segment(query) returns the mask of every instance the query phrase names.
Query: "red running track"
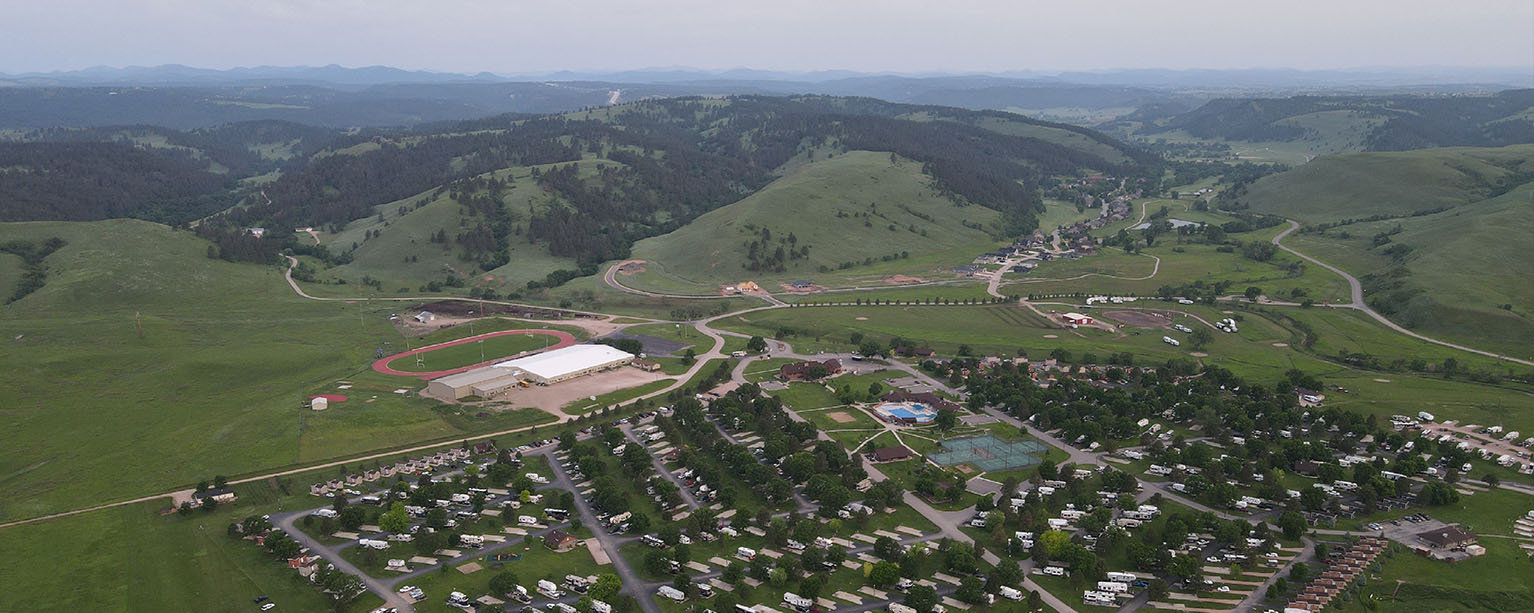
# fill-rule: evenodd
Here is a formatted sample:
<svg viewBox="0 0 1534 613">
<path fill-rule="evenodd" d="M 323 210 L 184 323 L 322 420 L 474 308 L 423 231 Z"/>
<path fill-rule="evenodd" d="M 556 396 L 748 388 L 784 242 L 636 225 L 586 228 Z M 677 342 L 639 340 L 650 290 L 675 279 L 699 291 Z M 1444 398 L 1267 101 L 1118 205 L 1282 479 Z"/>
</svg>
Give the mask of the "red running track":
<svg viewBox="0 0 1534 613">
<path fill-rule="evenodd" d="M 433 379 L 470 370 L 505 360 L 505 357 L 471 365 L 447 370 L 428 372 L 409 372 L 396 370 L 388 367 L 388 363 L 399 358 L 472 342 L 483 339 L 502 336 L 539 334 L 552 336 L 559 339 L 558 343 L 548 346 L 548 350 L 560 348 L 575 344 L 576 340 L 570 333 L 554 330 L 508 330 L 487 333 L 423 347 L 381 358 L 372 363 L 373 370 L 384 374 L 414 377 L 424 379 Z"/>
</svg>

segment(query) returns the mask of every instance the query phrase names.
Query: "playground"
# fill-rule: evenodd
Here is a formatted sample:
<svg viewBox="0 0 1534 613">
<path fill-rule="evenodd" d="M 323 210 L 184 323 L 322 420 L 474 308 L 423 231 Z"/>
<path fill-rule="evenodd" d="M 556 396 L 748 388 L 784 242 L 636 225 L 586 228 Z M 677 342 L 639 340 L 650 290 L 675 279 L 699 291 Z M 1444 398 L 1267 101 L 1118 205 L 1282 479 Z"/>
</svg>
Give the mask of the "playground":
<svg viewBox="0 0 1534 613">
<path fill-rule="evenodd" d="M 1034 440 L 1004 441 L 992 435 L 985 435 L 948 440 L 941 443 L 943 451 L 927 455 L 928 459 L 942 466 L 968 464 L 986 472 L 1028 467 L 1040 463 L 1048 447 Z"/>
<path fill-rule="evenodd" d="M 575 343 L 575 338 L 567 332 L 555 330 L 526 329 L 497 331 L 431 345 L 388 356 L 381 357 L 373 362 L 373 370 L 385 374 L 430 379 L 446 376 L 533 352 L 565 347 Z"/>
</svg>

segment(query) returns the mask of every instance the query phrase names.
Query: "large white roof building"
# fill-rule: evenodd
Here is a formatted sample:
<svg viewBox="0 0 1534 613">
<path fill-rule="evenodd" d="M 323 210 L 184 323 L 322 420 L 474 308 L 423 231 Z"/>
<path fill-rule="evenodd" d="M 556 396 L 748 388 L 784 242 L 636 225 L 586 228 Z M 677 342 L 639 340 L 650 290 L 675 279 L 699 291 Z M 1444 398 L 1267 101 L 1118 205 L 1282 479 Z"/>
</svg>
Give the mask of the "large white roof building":
<svg viewBox="0 0 1534 613">
<path fill-rule="evenodd" d="M 490 397 L 499 391 L 524 381 L 539 384 L 551 384 L 630 363 L 636 356 L 606 345 L 594 344 L 579 344 L 502 362 L 442 377 L 430 382 L 427 392 L 437 397 L 457 399 L 469 396 Z"/>
<path fill-rule="evenodd" d="M 602 369 L 626 364 L 636 356 L 610 346 L 599 344 L 579 344 L 494 364 L 490 368 L 503 369 L 525 375 L 530 380 L 545 383 L 551 383 L 594 372 Z"/>
</svg>

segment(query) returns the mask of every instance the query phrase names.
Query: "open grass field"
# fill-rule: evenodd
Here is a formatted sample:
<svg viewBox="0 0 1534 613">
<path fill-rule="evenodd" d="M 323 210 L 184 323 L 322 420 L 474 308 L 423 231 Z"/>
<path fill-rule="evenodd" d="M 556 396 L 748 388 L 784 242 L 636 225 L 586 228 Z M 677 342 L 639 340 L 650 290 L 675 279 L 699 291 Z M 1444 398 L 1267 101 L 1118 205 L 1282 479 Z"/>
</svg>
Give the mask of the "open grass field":
<svg viewBox="0 0 1534 613">
<path fill-rule="evenodd" d="M 851 348 L 850 333 L 860 332 L 881 345 L 895 336 L 935 348 L 941 355 L 953 355 L 961 345 L 968 345 L 977 354 L 994 353 L 1012 355 L 1021 348 L 1040 360 L 1056 348 L 1068 349 L 1077 355 L 1090 352 L 1102 357 L 1110 353 L 1128 351 L 1134 355 L 1138 363 L 1159 363 L 1171 358 L 1190 358 L 1191 348 L 1165 345 L 1160 329 L 1126 328 L 1118 333 L 1092 329 L 1071 330 L 1036 327 L 1029 321 L 1015 321 L 1005 318 L 1020 306 L 1012 305 L 987 306 L 885 306 L 811 307 L 762 311 L 721 319 L 717 327 L 749 334 L 774 335 L 782 327 L 794 331 L 787 339 L 799 352 Z M 1217 334 L 1213 343 L 1204 350 L 1222 365 L 1244 375 L 1276 376 L 1295 366 L 1310 372 L 1334 372 L 1342 369 L 1288 348 L 1273 348 L 1272 343 L 1290 336 L 1278 326 L 1247 326 L 1238 335 Z M 1043 308 L 1064 312 L 1072 308 L 1044 304 Z"/>
<path fill-rule="evenodd" d="M 848 286 L 853 276 L 900 273 L 923 274 L 963 264 L 997 244 L 990 236 L 969 226 L 995 224 L 999 214 L 983 207 L 961 207 L 934 192 L 918 164 L 907 159 L 892 163 L 888 153 L 852 152 L 802 166 L 743 200 L 705 214 L 673 233 L 640 241 L 633 249 L 634 258 L 651 262 L 642 273 L 623 278 L 623 283 L 637 288 L 688 294 L 714 294 L 719 284 L 753 279 L 776 292 L 776 283 L 805 278 L 827 286 Z M 771 232 L 762 256 L 769 256 L 781 245 L 784 250 L 809 248 L 806 258 L 785 260 L 783 272 L 752 272 L 745 243 L 762 240 L 764 230 Z M 908 258 L 885 263 L 880 258 L 904 252 Z M 843 262 L 859 263 L 850 269 L 838 270 Z M 863 266 L 867 257 L 884 266 Z"/>
<path fill-rule="evenodd" d="M 706 352 L 713 347 L 713 340 L 692 326 L 683 324 L 649 324 L 627 327 L 622 331 L 627 334 L 632 335 L 653 337 L 682 343 L 687 346 L 674 351 L 675 355 L 682 356 L 689 347 L 699 354 Z"/>
<path fill-rule="evenodd" d="M 1516 540 L 1485 535 L 1511 535 L 1512 521 L 1534 506 L 1534 498 L 1518 493 L 1501 490 L 1492 490 L 1465 497 L 1457 505 L 1429 508 L 1422 511 L 1436 518 L 1461 524 L 1482 536 L 1478 543 L 1487 549 L 1485 555 L 1453 564 L 1435 561 L 1403 551 L 1386 560 L 1380 573 L 1368 581 L 1362 593 L 1379 600 L 1380 610 L 1406 611 L 1477 610 L 1509 611 L 1534 609 L 1534 589 L 1527 580 L 1531 562 Z M 1365 610 L 1356 602 L 1343 604 L 1341 611 L 1358 611 Z M 1381 515 L 1371 519 L 1388 519 L 1393 515 Z"/>
<path fill-rule="evenodd" d="M 769 394 L 779 398 L 792 410 L 799 411 L 835 406 L 840 404 L 836 397 L 821 384 L 805 382 L 793 382 L 784 390 L 768 392 Z"/>
<path fill-rule="evenodd" d="M 0 301 L 8 299 L 16 289 L 22 277 L 23 271 L 23 262 L 20 257 L 9 253 L 0 254 Z"/>
<path fill-rule="evenodd" d="M 47 260 L 52 273 L 47 287 L 0 310 L 0 327 L 11 367 L 0 372 L 0 386 L 8 391 L 0 405 L 8 425 L 0 442 L 7 450 L 0 462 L 0 518 L 17 519 L 188 486 L 217 474 L 233 475 L 491 429 L 547 419 L 530 413 L 500 411 L 479 419 L 413 396 L 418 380 L 374 374 L 367 365 L 383 342 L 403 346 L 401 334 L 388 322 L 389 306 L 313 302 L 298 297 L 285 285 L 279 269 L 206 259 L 207 243 L 189 234 L 135 220 L 103 222 L 0 224 L 0 240 L 60 235 L 69 244 Z M 352 397 L 321 414 L 302 409 L 303 400 L 313 393 L 343 393 Z M 335 386 L 344 379 L 357 387 L 343 392 Z"/>
<path fill-rule="evenodd" d="M 1154 295 L 1160 288 L 1202 281 L 1208 285 L 1229 280 L 1232 292 L 1237 294 L 1254 285 L 1276 299 L 1290 300 L 1295 289 L 1303 290 L 1303 296 L 1319 303 L 1348 300 L 1347 283 L 1340 277 L 1319 267 L 1302 263 L 1298 275 L 1287 268 L 1300 259 L 1282 252 L 1266 262 L 1253 261 L 1239 253 L 1222 253 L 1213 245 L 1194 243 L 1177 244 L 1175 236 L 1164 236 L 1153 246 L 1133 255 L 1114 248 L 1076 260 L 1056 260 L 1042 263 L 1029 273 L 1009 273 L 1002 291 L 1009 295 L 1042 295 L 1079 292 L 1130 295 Z M 1266 231 L 1232 235 L 1236 240 L 1267 242 Z M 1174 214 L 1180 219 L 1194 215 Z"/>
<path fill-rule="evenodd" d="M 1044 212 L 1038 216 L 1038 229 L 1047 232 L 1056 228 L 1064 227 L 1095 218 L 1101 213 L 1099 209 L 1086 209 L 1078 212 L 1076 204 L 1055 200 L 1044 200 Z"/>
<path fill-rule="evenodd" d="M 252 542 L 228 538 L 224 526 L 244 516 L 222 511 L 183 518 L 175 515 L 160 517 L 153 502 L 44 523 L 7 529 L 0 533 L 0 544 L 7 553 L 0 566 L 6 577 L 7 590 L 0 594 L 0 608 L 8 610 L 150 610 L 250 611 L 255 596 L 268 595 L 284 610 L 328 610 L 331 605 L 321 592 Z M 380 601 L 368 594 L 349 610 L 366 611 Z"/>
</svg>

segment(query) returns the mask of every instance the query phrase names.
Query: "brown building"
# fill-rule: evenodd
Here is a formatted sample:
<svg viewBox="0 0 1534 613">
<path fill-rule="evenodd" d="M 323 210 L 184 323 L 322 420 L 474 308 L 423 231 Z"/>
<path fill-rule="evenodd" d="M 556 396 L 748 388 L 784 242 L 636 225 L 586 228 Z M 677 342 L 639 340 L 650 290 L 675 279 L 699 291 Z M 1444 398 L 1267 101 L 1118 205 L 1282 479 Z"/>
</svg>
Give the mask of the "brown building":
<svg viewBox="0 0 1534 613">
<path fill-rule="evenodd" d="M 889 462 L 904 460 L 915 456 L 914 452 L 908 448 L 902 445 L 885 447 L 874 450 L 866 455 L 868 459 L 876 463 Z"/>
<path fill-rule="evenodd" d="M 1465 531 L 1456 525 L 1448 525 L 1441 528 L 1417 534 L 1416 537 L 1421 541 L 1435 548 L 1444 549 L 1451 549 L 1476 544 L 1478 538 L 1473 534 Z"/>
<path fill-rule="evenodd" d="M 822 367 L 825 372 L 824 377 L 838 374 L 843 371 L 840 362 L 835 359 L 830 359 L 823 362 L 805 361 L 783 365 L 780 369 L 779 377 L 784 380 L 795 381 L 813 380 L 820 378 L 815 371 L 816 367 Z"/>
<path fill-rule="evenodd" d="M 572 535 L 561 530 L 556 529 L 545 535 L 542 540 L 544 545 L 553 551 L 562 553 L 570 551 L 578 544 L 578 540 Z"/>
</svg>

